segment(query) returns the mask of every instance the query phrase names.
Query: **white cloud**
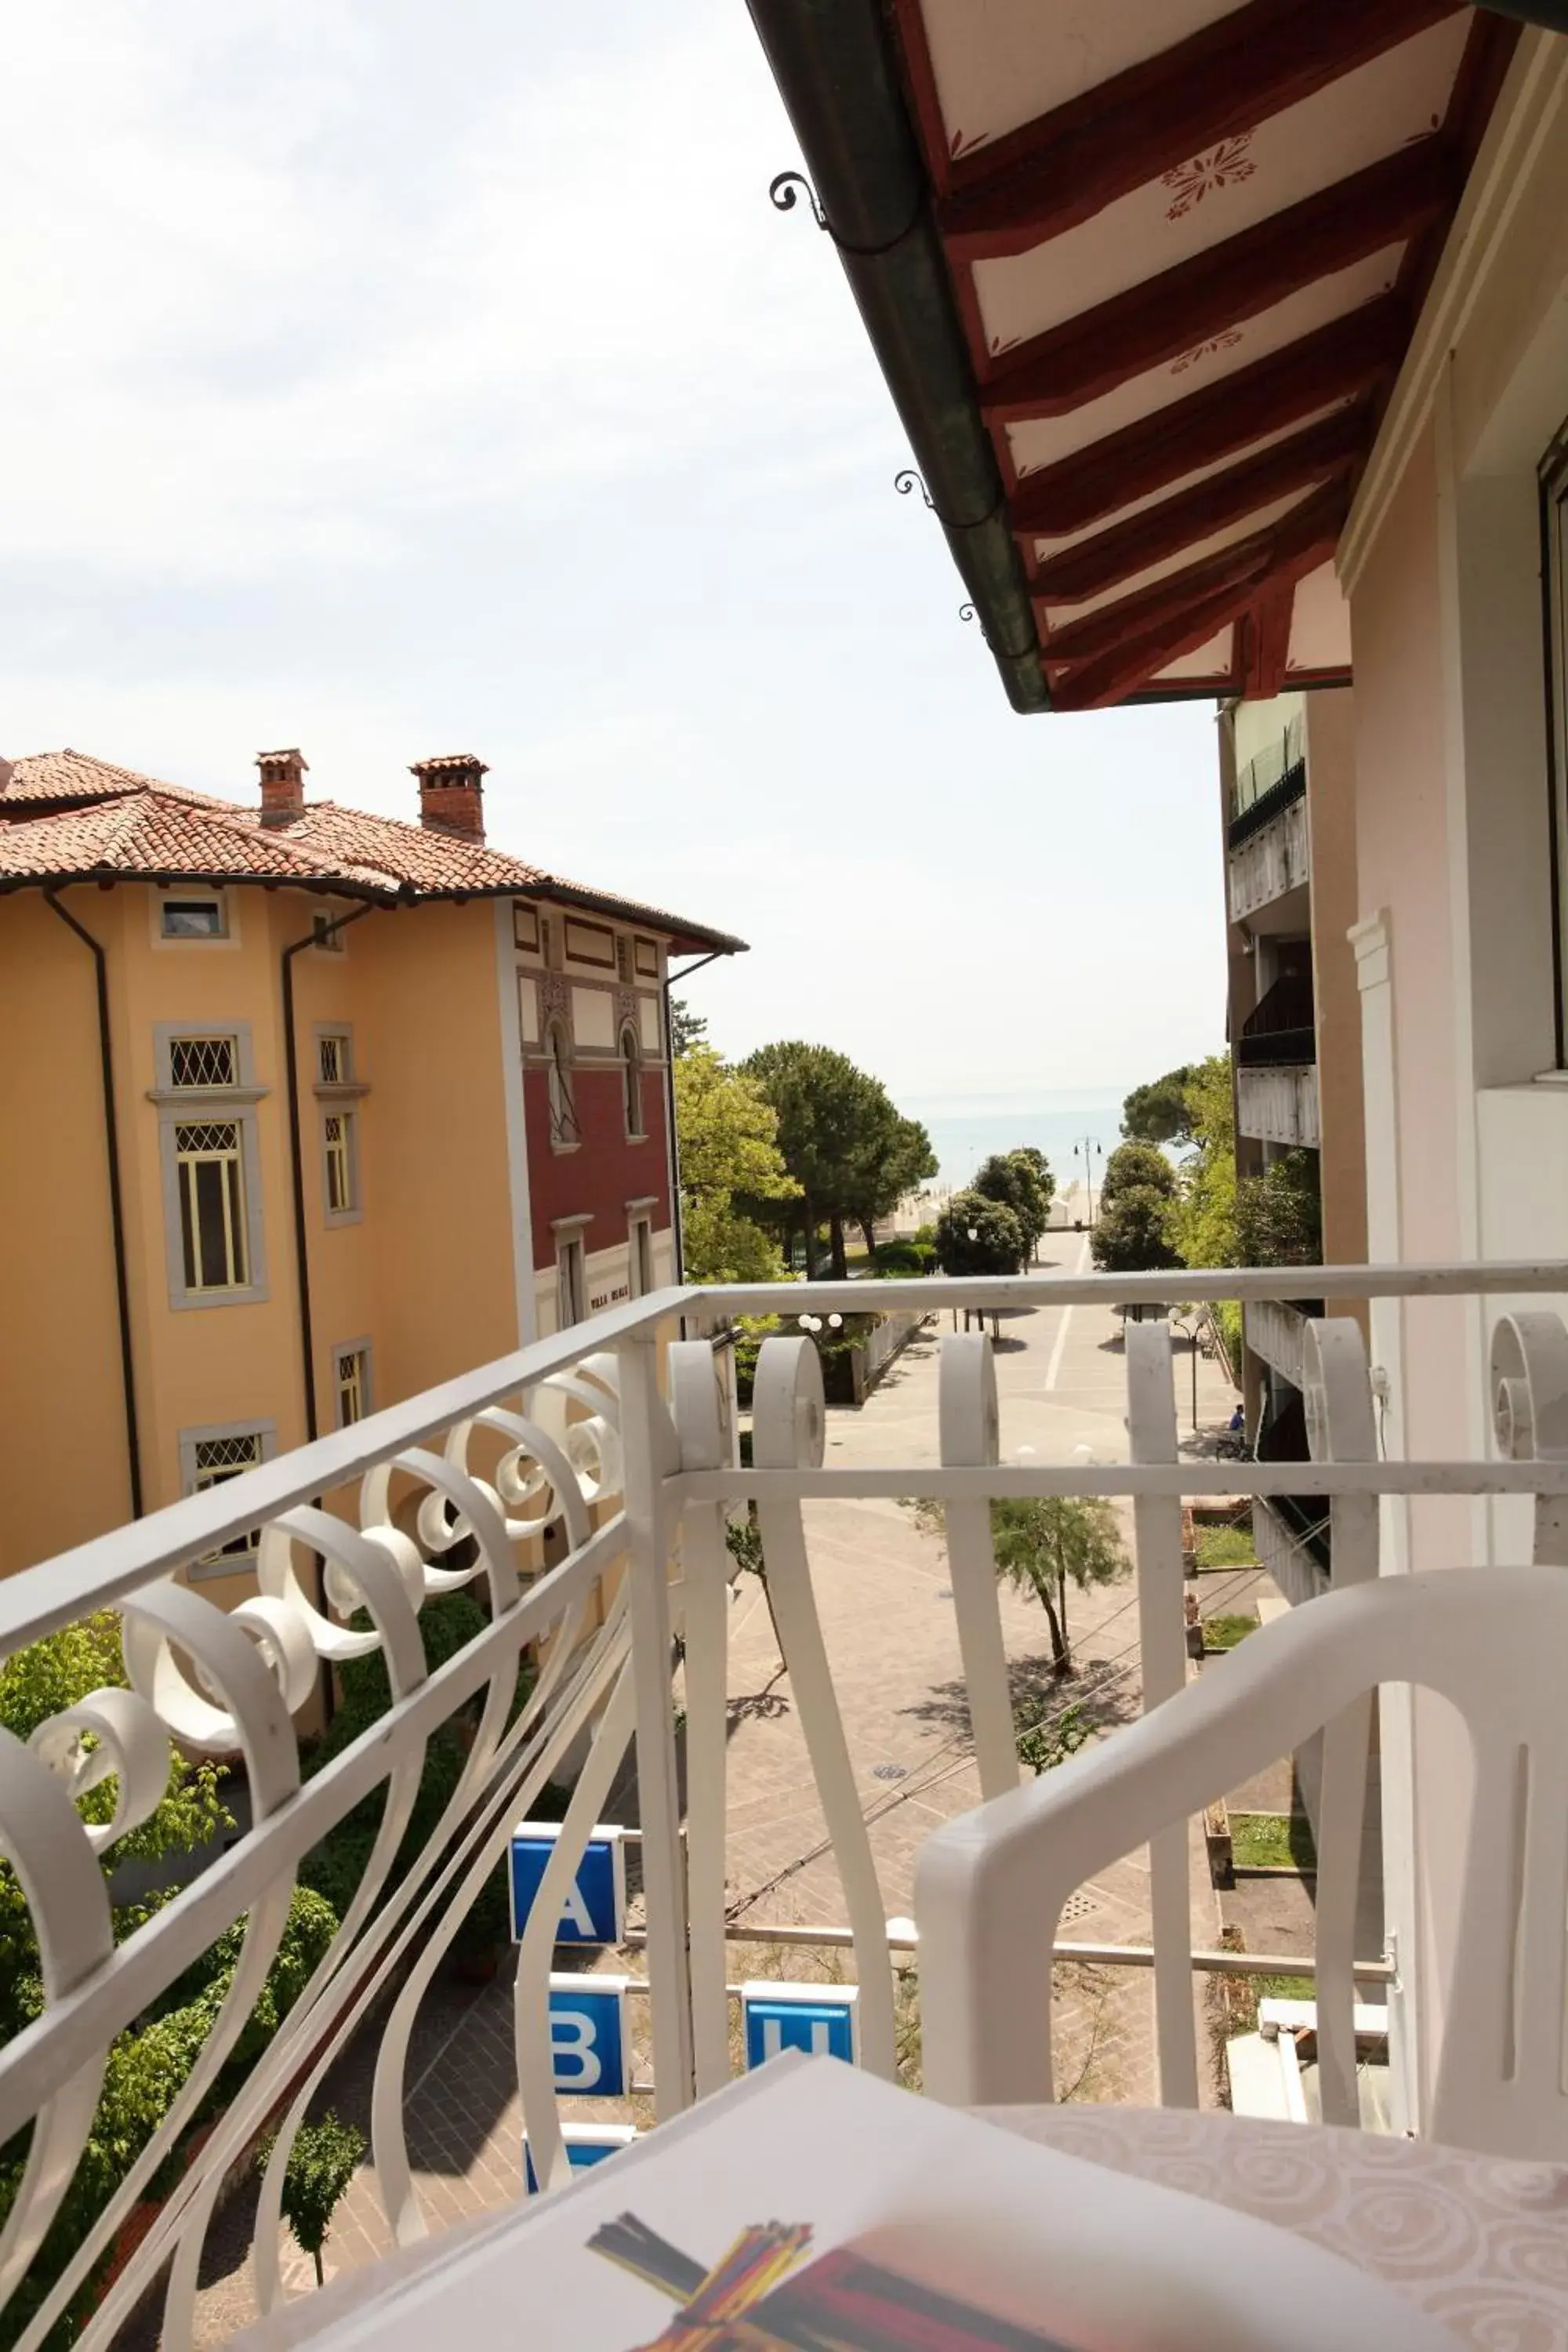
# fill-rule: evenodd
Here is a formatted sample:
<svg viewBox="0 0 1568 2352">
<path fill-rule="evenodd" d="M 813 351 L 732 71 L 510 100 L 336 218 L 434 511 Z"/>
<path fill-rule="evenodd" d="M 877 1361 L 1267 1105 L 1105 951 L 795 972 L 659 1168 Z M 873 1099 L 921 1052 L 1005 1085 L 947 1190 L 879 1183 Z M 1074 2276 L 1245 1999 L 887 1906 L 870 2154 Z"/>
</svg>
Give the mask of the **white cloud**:
<svg viewBox="0 0 1568 2352">
<path fill-rule="evenodd" d="M 1216 794 L 1209 720 L 1197 709 L 1056 720 L 1011 717 L 931 517 L 891 490 L 908 451 L 827 238 L 767 204 L 767 182 L 798 157 L 744 11 L 729 0 L 606 0 L 553 14 L 496 0 L 58 0 L 8 27 L 6 281 L 0 592 L 8 656 L 0 742 L 10 752 L 67 741 L 177 780 L 246 794 L 261 744 L 300 740 L 322 794 L 411 814 L 411 758 L 466 747 L 488 759 L 491 835 L 543 862 L 742 932 L 754 953 L 692 984 L 735 1051 L 785 1031 L 829 1037 L 913 1094 L 1026 1093 L 1154 1071 L 1218 1041 L 1224 985 Z"/>
</svg>

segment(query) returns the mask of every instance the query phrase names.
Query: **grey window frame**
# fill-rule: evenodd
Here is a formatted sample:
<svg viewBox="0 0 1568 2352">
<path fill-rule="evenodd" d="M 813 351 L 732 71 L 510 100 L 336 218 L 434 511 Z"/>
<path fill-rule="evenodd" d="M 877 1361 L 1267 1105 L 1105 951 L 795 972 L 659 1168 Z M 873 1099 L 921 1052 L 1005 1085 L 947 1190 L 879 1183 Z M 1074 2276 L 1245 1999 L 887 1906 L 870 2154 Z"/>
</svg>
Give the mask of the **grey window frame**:
<svg viewBox="0 0 1568 2352">
<path fill-rule="evenodd" d="M 658 1286 L 654 1257 L 654 1231 L 651 1205 L 628 1205 L 627 1221 L 628 1252 L 628 1287 L 630 1297 L 637 1299 L 649 1295 Z M 644 1284 L 641 1260 L 642 1244 L 646 1240 L 647 1281 Z"/>
<path fill-rule="evenodd" d="M 589 1313 L 589 1286 L 587 1269 L 586 1227 L 592 1221 L 591 1215 L 579 1215 L 553 1221 L 556 1249 L 556 1302 L 559 1329 L 566 1330 L 586 1320 Z M 570 1272 L 574 1264 L 580 1286 L 579 1297 L 574 1298 Z M 568 1315 L 563 1309 L 570 1304 L 577 1310 Z"/>
<path fill-rule="evenodd" d="M 269 1089 L 256 1086 L 250 1024 L 243 1021 L 164 1022 L 154 1024 L 154 1056 L 158 1083 L 150 1095 L 158 1110 L 160 1176 L 164 1221 L 168 1303 L 176 1311 L 219 1309 L 264 1302 L 270 1297 L 264 1243 L 257 1108 Z M 201 1124 L 232 1124 L 237 1129 L 248 1282 L 232 1288 L 197 1289 L 186 1285 L 176 1128 Z M 226 1035 L 235 1039 L 238 1084 L 216 1087 L 174 1087 L 172 1083 L 173 1043 L 193 1035 Z"/>
<path fill-rule="evenodd" d="M 318 1146 L 321 1168 L 321 1215 L 326 1225 L 333 1228 L 359 1223 L 363 1217 L 363 1192 L 359 1102 L 370 1089 L 357 1076 L 358 1064 L 353 1024 L 342 1020 L 326 1020 L 311 1024 L 311 1066 L 315 1074 L 313 1090 L 318 1108 Z M 342 1209 L 332 1206 L 326 1123 L 333 1116 L 348 1120 L 347 1148 L 350 1201 Z M 321 1046 L 328 1038 L 341 1040 L 344 1049 L 341 1063 L 344 1075 L 335 1083 L 321 1077 Z"/>
<path fill-rule="evenodd" d="M 221 1423 L 195 1425 L 179 1430 L 177 1436 L 181 1495 L 185 1497 L 196 1493 L 197 1449 L 200 1444 L 249 1437 L 259 1438 L 258 1464 L 274 1459 L 278 1451 L 278 1424 L 275 1417 L 258 1417 Z M 253 1574 L 257 1546 L 251 1545 L 244 1554 L 217 1553 L 206 1555 L 189 1565 L 186 1574 L 192 1583 L 226 1576 Z"/>
<path fill-rule="evenodd" d="M 643 1092 L 644 1053 L 636 1021 L 628 1019 L 621 1023 L 617 1042 L 617 1058 L 620 1067 L 626 1139 L 629 1142 L 642 1142 L 647 1140 L 648 1131 Z M 637 1125 L 633 1126 L 634 1088 Z"/>
<path fill-rule="evenodd" d="M 374 1351 L 371 1339 L 368 1335 L 333 1343 L 331 1349 L 331 1391 L 333 1400 L 334 1427 L 340 1429 L 350 1425 L 342 1419 L 339 1370 L 340 1359 L 349 1355 L 358 1355 L 362 1363 L 362 1410 L 359 1419 L 366 1418 L 375 1410 L 374 1382 Z"/>
</svg>

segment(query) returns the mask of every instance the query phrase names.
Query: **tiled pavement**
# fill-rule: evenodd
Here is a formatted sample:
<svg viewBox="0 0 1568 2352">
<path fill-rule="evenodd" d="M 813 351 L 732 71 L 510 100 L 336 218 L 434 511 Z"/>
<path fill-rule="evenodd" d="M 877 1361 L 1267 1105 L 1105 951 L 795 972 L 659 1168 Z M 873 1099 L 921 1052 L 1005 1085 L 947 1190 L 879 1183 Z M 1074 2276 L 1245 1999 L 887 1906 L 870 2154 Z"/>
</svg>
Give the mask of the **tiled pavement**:
<svg viewBox="0 0 1568 2352">
<path fill-rule="evenodd" d="M 806 1507 L 817 1600 L 889 1916 L 910 1912 L 914 1856 L 931 1828 L 977 1801 L 942 1544 L 906 1504 L 865 1501 Z M 845 1907 L 763 1592 L 752 1580 L 741 1580 L 732 1618 L 728 1866 L 731 1916 L 749 1928 L 843 1922 Z M 408 2067 L 407 2133 L 416 2187 L 432 2229 L 510 2201 L 518 2191 L 521 2123 L 512 2061 L 510 1964 L 487 1987 L 437 1983 L 424 2004 Z M 1111 1317 L 1079 1307 L 1005 1318 L 997 1360 L 1004 1460 L 1028 1447 L 1041 1459 L 1068 1459 L 1083 1444 L 1105 1460 L 1125 1458 L 1123 1359 Z M 1073 1967 L 1056 1972 L 1058 2063 L 1066 2094 L 1144 2104 L 1155 2097 L 1148 1974 Z M 862 1412 L 830 1412 L 827 1461 L 936 1461 L 936 1334 L 916 1340 Z M 1131 1580 L 1071 1601 L 1077 1698 L 1109 1726 L 1139 1707 Z M 219 2344 L 251 2314 L 246 2265 L 253 2194 L 245 2191 L 218 2221 L 198 2313 L 198 2345 Z M 1117 1864 L 1070 1905 L 1064 1933 L 1095 1944 L 1147 1942 L 1146 1862 L 1137 1855 Z M 1038 1606 L 1002 1591 L 1004 1632 L 1020 1702 L 1043 1714 L 1059 1706 Z M 387 2245 L 368 2158 L 334 2221 L 326 2259 L 331 2273 L 362 2264 Z M 736 1942 L 731 1977 L 849 1975 L 848 1956 Z M 366 2127 L 376 2040 L 373 2024 L 336 2070 L 323 2101 Z M 1199 1417 L 1222 1422 L 1233 1400 L 1215 1368 L 1200 1361 Z M 1212 1941 L 1218 1922 L 1205 1873 L 1194 1870 L 1194 1937 Z M 596 2104 L 597 2119 L 650 2120 L 646 2100 L 620 2111 Z M 290 2281 L 305 2287 L 312 2273 L 289 2242 Z M 1059 1237 L 1068 1270 L 1083 1262 L 1079 1242 Z M 1185 1363 L 1178 1365 L 1178 1399 L 1188 1397 Z M 612 1955 L 605 1968 L 637 1966 Z"/>
</svg>

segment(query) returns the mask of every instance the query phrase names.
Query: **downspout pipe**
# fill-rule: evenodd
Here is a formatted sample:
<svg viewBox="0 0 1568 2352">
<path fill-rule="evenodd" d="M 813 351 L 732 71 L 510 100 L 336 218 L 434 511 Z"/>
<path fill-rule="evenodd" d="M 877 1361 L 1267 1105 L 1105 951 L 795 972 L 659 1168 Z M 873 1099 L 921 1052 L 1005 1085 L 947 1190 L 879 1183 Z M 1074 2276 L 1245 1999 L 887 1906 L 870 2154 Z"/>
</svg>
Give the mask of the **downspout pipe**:
<svg viewBox="0 0 1568 2352">
<path fill-rule="evenodd" d="M 42 897 L 51 910 L 86 946 L 94 959 L 104 1125 L 121 1356 L 124 1423 L 132 1517 L 140 1518 L 144 1509 L 128 1283 L 125 1230 L 112 1055 L 106 953 L 102 944 L 61 904 L 53 890 L 46 889 Z"/>
<path fill-rule="evenodd" d="M 299 1317 L 301 1344 L 303 1396 L 307 1443 L 320 1435 L 315 1370 L 307 1223 L 304 1191 L 302 1130 L 300 1104 L 293 967 L 293 959 L 305 948 L 319 945 L 374 910 L 369 903 L 311 931 L 282 950 L 280 960 L 282 1006 L 285 1047 Z"/>
<path fill-rule="evenodd" d="M 664 1035 L 666 1049 L 666 1087 L 667 1153 L 671 1198 L 672 1234 L 674 1245 L 673 1280 L 678 1284 L 684 1282 L 682 1218 L 681 1214 L 679 1147 L 673 1069 L 674 1058 L 671 1012 L 671 987 L 727 953 L 728 950 L 717 950 L 674 972 L 668 973 L 663 984 Z"/>
<path fill-rule="evenodd" d="M 1024 563 L 1009 524 L 1003 479 L 979 407 L 979 394 L 933 215 L 927 173 L 903 98 L 896 54 L 879 0 L 747 0 L 752 17 L 805 161 L 820 206 L 934 508 L 1014 710 L 1030 714 L 1051 707 Z M 773 200 L 787 207 L 795 193 L 785 188 Z"/>
</svg>

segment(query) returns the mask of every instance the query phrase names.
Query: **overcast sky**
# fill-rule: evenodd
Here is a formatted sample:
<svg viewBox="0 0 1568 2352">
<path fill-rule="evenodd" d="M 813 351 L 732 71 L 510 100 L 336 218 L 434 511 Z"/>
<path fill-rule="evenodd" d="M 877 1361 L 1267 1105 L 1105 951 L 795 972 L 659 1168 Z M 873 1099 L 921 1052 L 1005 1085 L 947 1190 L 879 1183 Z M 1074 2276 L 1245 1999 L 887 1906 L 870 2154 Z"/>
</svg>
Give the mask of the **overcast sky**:
<svg viewBox="0 0 1568 2352">
<path fill-rule="evenodd" d="M 799 158 L 741 0 L 61 0 L 9 16 L 6 49 L 0 751 L 71 745 L 173 780 L 248 797 L 258 750 L 299 742 L 319 795 L 411 814 L 414 757 L 468 749 L 487 759 L 489 838 L 548 866 L 739 931 L 753 952 L 691 988 L 726 1051 L 799 1034 L 845 1048 L 910 1100 L 1130 1084 L 1220 1043 L 1225 969 L 1213 716 L 1208 705 L 1058 719 L 1011 715 L 931 516 L 892 487 L 909 453 L 830 246 L 805 215 L 769 207 L 769 179 Z"/>
</svg>

